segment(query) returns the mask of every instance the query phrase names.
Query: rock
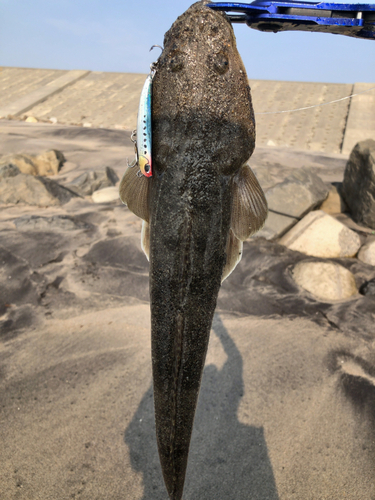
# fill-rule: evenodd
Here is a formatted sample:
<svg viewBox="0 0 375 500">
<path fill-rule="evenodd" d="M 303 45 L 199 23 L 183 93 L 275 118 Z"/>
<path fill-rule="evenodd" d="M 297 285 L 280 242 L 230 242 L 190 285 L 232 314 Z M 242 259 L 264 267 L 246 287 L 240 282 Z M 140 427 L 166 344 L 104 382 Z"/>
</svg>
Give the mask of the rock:
<svg viewBox="0 0 375 500">
<path fill-rule="evenodd" d="M 373 241 L 369 243 L 364 245 L 360 250 L 358 254 L 358 259 L 363 262 L 370 265 L 375 266 L 375 241 Z"/>
<path fill-rule="evenodd" d="M 4 178 L 13 177 L 21 173 L 18 167 L 11 163 L 9 163 L 0 167 L 0 179 Z"/>
<path fill-rule="evenodd" d="M 326 199 L 319 208 L 323 211 L 328 214 L 335 214 L 342 213 L 348 211 L 348 208 L 339 191 L 337 186 L 333 185 L 330 190 Z"/>
<path fill-rule="evenodd" d="M 58 215 L 47 217 L 32 215 L 25 215 L 15 219 L 13 222 L 18 229 L 24 231 L 44 231 L 57 230 L 68 231 L 80 229 L 88 229 L 93 227 L 92 225 L 76 219 L 76 218 L 66 215 Z"/>
<path fill-rule="evenodd" d="M 83 196 L 90 195 L 95 191 L 108 187 L 113 186 L 119 181 L 119 179 L 116 173 L 111 167 L 106 167 L 102 170 L 95 170 L 88 171 L 80 175 L 67 184 L 65 186 L 78 194 Z"/>
<path fill-rule="evenodd" d="M 94 192 L 92 195 L 92 198 L 95 203 L 102 203 L 111 202 L 119 199 L 119 191 L 118 187 L 113 186 L 111 187 L 104 188 Z"/>
<path fill-rule="evenodd" d="M 11 204 L 23 203 L 45 207 L 46 206 L 59 205 L 68 202 L 75 194 L 66 189 L 50 179 L 43 178 L 20 173 L 19 175 L 2 178 L 0 184 L 0 203 L 13 203 Z"/>
<path fill-rule="evenodd" d="M 287 231 L 297 223 L 299 218 L 318 205 L 327 197 L 329 190 L 325 183 L 315 174 L 307 169 L 302 169 L 295 172 L 285 180 L 268 189 L 265 194 L 268 204 L 269 212 L 264 228 L 252 237 L 257 238 L 263 237 L 269 240 L 275 239 L 282 236 Z"/>
<path fill-rule="evenodd" d="M 338 301 L 348 299 L 358 292 L 353 274 L 341 265 L 331 262 L 311 262 L 301 261 L 293 268 L 292 275 L 294 280 L 300 287 L 309 292 L 321 301 Z"/>
<path fill-rule="evenodd" d="M 292 217 L 302 217 L 311 210 L 323 202 L 328 197 L 329 189 L 322 179 L 308 169 L 300 169 L 295 172 L 289 177 L 282 182 L 277 184 L 271 188 L 267 190 L 266 194 L 269 210 L 274 211 Z"/>
<path fill-rule="evenodd" d="M 281 236 L 298 222 L 298 219 L 279 214 L 269 211 L 264 227 L 259 231 L 252 236 L 252 238 L 264 238 L 268 240 L 272 240 L 277 238 L 277 237 Z"/>
<path fill-rule="evenodd" d="M 52 149 L 44 152 L 40 154 L 33 160 L 36 165 L 37 171 L 37 175 L 45 176 L 52 175 L 56 175 L 59 171 L 61 167 L 66 160 L 62 152 L 57 150 Z"/>
<path fill-rule="evenodd" d="M 361 294 L 367 296 L 375 296 L 375 278 L 372 279 L 362 285 L 359 291 L 360 291 Z"/>
<path fill-rule="evenodd" d="M 34 163 L 33 163 L 31 155 L 16 154 L 14 155 L 9 155 L 5 156 L 0 159 L 0 167 L 9 164 L 15 165 L 19 169 L 21 173 L 32 175 L 36 175 L 36 171 Z"/>
<path fill-rule="evenodd" d="M 375 229 L 375 140 L 370 139 L 357 143 L 350 155 L 345 171 L 344 176 L 342 193 L 345 200 L 355 221 L 360 222 L 371 228 Z"/>
<path fill-rule="evenodd" d="M 29 123 L 38 123 L 38 121 L 35 117 L 31 116 L 28 116 L 25 121 Z"/>
<path fill-rule="evenodd" d="M 0 166 L 10 163 L 18 167 L 21 172 L 25 174 L 46 176 L 55 175 L 57 174 L 60 168 L 65 161 L 64 155 L 59 150 L 50 150 L 44 152 L 37 156 L 26 154 L 17 154 L 4 156 L 0 160 Z"/>
<path fill-rule="evenodd" d="M 300 221 L 285 235 L 278 242 L 292 250 L 301 252 L 311 256 L 327 258 L 344 257 L 352 257 L 356 255 L 361 245 L 360 237 L 353 231 L 331 216 L 320 210 L 309 213 Z"/>
</svg>

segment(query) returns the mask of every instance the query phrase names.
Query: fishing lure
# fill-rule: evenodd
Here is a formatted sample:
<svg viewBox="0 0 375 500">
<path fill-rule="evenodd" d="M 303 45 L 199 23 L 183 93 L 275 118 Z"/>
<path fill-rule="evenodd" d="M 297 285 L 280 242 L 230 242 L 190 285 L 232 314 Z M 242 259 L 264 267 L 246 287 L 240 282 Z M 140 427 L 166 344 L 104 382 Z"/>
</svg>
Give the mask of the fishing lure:
<svg viewBox="0 0 375 500">
<path fill-rule="evenodd" d="M 152 177 L 152 137 L 151 114 L 152 84 L 156 69 L 158 63 L 153 63 L 150 67 L 150 72 L 143 86 L 139 103 L 137 121 L 137 129 L 133 131 L 131 139 L 135 145 L 135 160 L 130 164 L 128 163 L 129 168 L 138 165 L 140 169 L 140 173 L 146 177 Z M 158 45 L 154 45 L 150 48 L 150 52 L 154 47 L 158 47 L 162 50 L 164 49 Z"/>
<path fill-rule="evenodd" d="M 151 156 L 152 148 L 151 110 L 152 83 L 153 75 L 152 65 L 151 67 L 151 72 L 147 77 L 142 89 L 138 108 L 137 129 L 132 131 L 131 139 L 134 144 L 135 154 L 135 158 L 132 163 L 128 163 L 128 167 L 138 166 L 140 170 L 138 173 L 147 177 L 152 177 L 152 160 Z"/>
<path fill-rule="evenodd" d="M 154 73 L 151 66 L 151 72 L 147 77 L 142 90 L 139 103 L 137 123 L 137 141 L 136 145 L 137 153 L 137 162 L 141 172 L 145 177 L 152 177 L 152 159 L 151 155 L 152 149 L 151 109 L 152 81 Z"/>
</svg>

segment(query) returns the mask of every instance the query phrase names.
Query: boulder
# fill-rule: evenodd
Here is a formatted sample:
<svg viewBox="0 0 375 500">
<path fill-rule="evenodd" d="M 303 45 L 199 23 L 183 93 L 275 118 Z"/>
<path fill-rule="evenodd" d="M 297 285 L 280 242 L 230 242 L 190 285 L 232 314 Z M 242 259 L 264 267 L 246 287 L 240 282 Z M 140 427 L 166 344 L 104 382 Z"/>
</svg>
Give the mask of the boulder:
<svg viewBox="0 0 375 500">
<path fill-rule="evenodd" d="M 298 219 L 284 215 L 269 211 L 264 227 L 259 231 L 252 236 L 253 239 L 260 238 L 264 238 L 268 240 L 272 240 L 277 238 L 281 236 L 298 222 Z"/>
<path fill-rule="evenodd" d="M 353 274 L 348 270 L 339 264 L 331 262 L 314 262 L 300 261 L 294 268 L 292 272 L 293 279 L 299 286 L 313 295 L 318 299 L 322 301 L 334 302 L 348 299 L 357 294 L 358 292 Z"/>
<path fill-rule="evenodd" d="M 119 179 L 116 173 L 111 167 L 106 167 L 101 170 L 93 170 L 85 172 L 69 182 L 66 186 L 67 187 L 81 196 L 92 195 L 92 193 L 98 190 L 108 187 L 114 186 L 119 180 Z"/>
<path fill-rule="evenodd" d="M 57 150 L 48 150 L 37 156 L 26 154 L 20 154 L 6 155 L 0 159 L 0 166 L 11 164 L 17 166 L 22 173 L 37 176 L 47 176 L 56 175 L 61 167 L 65 160 L 63 153 Z"/>
<path fill-rule="evenodd" d="M 361 248 L 358 254 L 358 259 L 363 262 L 370 265 L 375 266 L 375 241 L 371 241 L 373 242 L 368 243 L 361 247 Z"/>
<path fill-rule="evenodd" d="M 354 220 L 374 229 L 375 229 L 375 140 L 369 139 L 368 140 L 357 143 L 351 153 L 345 170 L 342 189 L 342 193 L 352 215 Z"/>
<path fill-rule="evenodd" d="M 110 187 L 104 188 L 94 192 L 92 195 L 92 198 L 95 203 L 103 203 L 112 202 L 118 200 L 119 200 L 119 191 L 118 187 L 111 186 L 113 187 Z"/>
<path fill-rule="evenodd" d="M 68 202 L 75 194 L 66 189 L 50 179 L 19 173 L 20 174 L 1 178 L 0 186 L 0 203 L 13 203 L 11 204 L 25 203 L 31 205 L 46 206 L 59 205 Z"/>
<path fill-rule="evenodd" d="M 294 251 L 298 251 L 311 256 L 326 258 L 354 257 L 362 244 L 358 234 L 348 228 L 343 224 L 331 216 L 320 210 L 309 213 L 300 221 L 286 234 L 280 239 L 279 243 Z"/>
<path fill-rule="evenodd" d="M 277 184 L 271 188 L 267 190 L 266 194 L 269 210 L 291 217 L 302 217 L 307 213 L 319 205 L 326 199 L 329 192 L 328 186 L 314 173 L 308 169 L 301 169 L 296 171 L 282 182 Z"/>
<path fill-rule="evenodd" d="M 301 169 L 296 171 L 282 182 L 275 185 L 266 191 L 265 195 L 267 200 L 269 210 L 268 217 L 262 230 L 255 234 L 254 238 L 264 237 L 269 240 L 275 239 L 281 236 L 298 222 L 300 218 L 315 207 L 322 203 L 328 195 L 329 189 L 323 181 L 315 174 L 308 169 Z"/>
</svg>

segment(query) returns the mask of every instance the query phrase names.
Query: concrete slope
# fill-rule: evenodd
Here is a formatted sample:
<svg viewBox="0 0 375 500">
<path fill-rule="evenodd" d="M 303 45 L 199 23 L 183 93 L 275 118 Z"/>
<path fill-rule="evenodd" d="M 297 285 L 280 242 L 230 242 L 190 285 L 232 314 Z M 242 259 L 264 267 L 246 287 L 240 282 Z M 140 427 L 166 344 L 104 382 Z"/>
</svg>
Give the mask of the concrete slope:
<svg viewBox="0 0 375 500">
<path fill-rule="evenodd" d="M 375 84 L 337 84 L 256 80 L 250 80 L 257 123 L 257 146 L 277 146 L 309 151 L 349 154 L 352 147 L 360 140 L 371 138 L 375 139 Z M 77 125 L 131 130 L 135 128 L 139 95 L 146 75 L 142 74 L 47 70 L 43 69 L 0 68 L 0 117 L 12 116 L 21 119 L 26 115 L 42 120 Z"/>
</svg>

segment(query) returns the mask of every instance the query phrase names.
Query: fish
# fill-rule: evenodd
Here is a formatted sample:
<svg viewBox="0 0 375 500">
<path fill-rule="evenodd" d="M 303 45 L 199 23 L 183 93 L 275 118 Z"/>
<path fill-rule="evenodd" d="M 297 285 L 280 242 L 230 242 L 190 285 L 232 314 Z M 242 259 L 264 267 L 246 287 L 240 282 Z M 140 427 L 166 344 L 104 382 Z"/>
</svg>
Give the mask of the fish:
<svg viewBox="0 0 375 500">
<path fill-rule="evenodd" d="M 120 198 L 142 221 L 141 245 L 150 262 L 149 284 L 150 290 L 152 365 L 156 434 L 159 455 L 164 481 L 170 500 L 178 500 L 182 497 L 194 420 L 214 312 L 221 283 L 233 270 L 241 259 L 244 240 L 263 227 L 268 211 L 263 191 L 247 162 L 255 148 L 255 121 L 248 78 L 237 48 L 232 26 L 224 13 L 210 9 L 206 0 L 194 4 L 174 22 L 164 38 L 164 49 L 157 61 L 153 78 L 151 107 L 152 145 L 152 177 L 138 176 L 134 169 L 128 168 L 120 182 Z"/>
</svg>

